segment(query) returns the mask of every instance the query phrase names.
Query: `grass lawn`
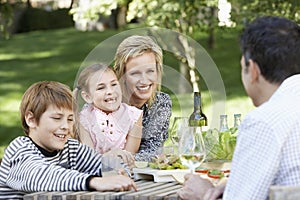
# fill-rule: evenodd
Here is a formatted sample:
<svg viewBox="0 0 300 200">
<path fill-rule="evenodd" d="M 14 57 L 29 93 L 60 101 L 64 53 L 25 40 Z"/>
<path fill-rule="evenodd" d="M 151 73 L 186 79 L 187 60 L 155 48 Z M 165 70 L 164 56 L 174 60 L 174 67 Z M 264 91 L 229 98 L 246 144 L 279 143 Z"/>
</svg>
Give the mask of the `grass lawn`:
<svg viewBox="0 0 300 200">
<path fill-rule="evenodd" d="M 45 80 L 50 80 L 59 81 L 68 85 L 72 88 L 79 67 L 90 51 L 102 41 L 118 33 L 117 31 L 111 30 L 103 32 L 81 32 L 71 29 L 65 29 L 46 31 L 39 31 L 15 35 L 11 40 L 5 41 L 1 41 L 0 52 L 0 147 L 0 157 L 2 157 L 4 147 L 15 137 L 23 134 L 19 117 L 19 104 L 23 93 L 34 82 Z M 229 117 L 229 125 L 232 125 L 233 113 L 241 113 L 243 117 L 249 110 L 254 109 L 251 102 L 244 91 L 240 76 L 240 66 L 239 64 L 240 54 L 238 42 L 238 32 L 233 30 L 222 30 L 217 33 L 216 48 L 212 50 L 208 50 L 209 55 L 211 56 L 218 67 L 225 85 L 227 98 L 226 103 L 226 112 Z M 209 99 L 209 94 L 207 90 L 203 90 L 202 95 L 203 99 L 204 111 L 209 117 L 211 111 L 211 107 Z M 185 108 L 188 114 L 192 112 L 192 95 L 184 96 L 186 100 Z M 174 58 L 166 56 L 165 59 L 169 66 L 178 66 L 177 62 Z M 179 110 L 178 105 L 174 101 L 173 116 L 179 115 Z M 201 44 L 205 44 L 206 37 L 200 37 L 196 40 Z"/>
</svg>

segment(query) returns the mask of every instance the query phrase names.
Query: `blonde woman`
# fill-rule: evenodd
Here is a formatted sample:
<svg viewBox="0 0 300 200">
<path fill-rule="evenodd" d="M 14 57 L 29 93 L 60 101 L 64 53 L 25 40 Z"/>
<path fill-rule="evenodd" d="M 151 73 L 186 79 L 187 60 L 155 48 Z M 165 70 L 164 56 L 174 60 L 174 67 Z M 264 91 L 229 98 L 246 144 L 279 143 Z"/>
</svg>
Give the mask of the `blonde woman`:
<svg viewBox="0 0 300 200">
<path fill-rule="evenodd" d="M 114 69 L 122 87 L 123 97 L 123 101 L 128 104 L 143 110 L 143 115 L 142 124 L 143 126 L 141 143 L 138 151 L 135 155 L 136 160 L 150 161 L 157 153 L 158 148 L 162 146 L 168 135 L 169 122 L 171 115 L 172 104 L 169 95 L 160 91 L 163 71 L 162 64 L 162 50 L 154 40 L 148 36 L 142 36 L 134 35 L 123 40 L 118 47 L 116 52 Z"/>
</svg>

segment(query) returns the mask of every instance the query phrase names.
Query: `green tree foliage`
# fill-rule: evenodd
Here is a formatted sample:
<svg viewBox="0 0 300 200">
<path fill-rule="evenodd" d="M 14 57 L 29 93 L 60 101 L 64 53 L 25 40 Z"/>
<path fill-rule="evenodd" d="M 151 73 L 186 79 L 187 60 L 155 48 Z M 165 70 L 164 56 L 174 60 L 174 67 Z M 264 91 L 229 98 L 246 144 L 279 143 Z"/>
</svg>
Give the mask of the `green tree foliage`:
<svg viewBox="0 0 300 200">
<path fill-rule="evenodd" d="M 199 91 L 199 75 L 196 69 L 195 62 L 195 49 L 190 43 L 185 36 L 183 38 L 181 34 L 195 38 L 195 34 L 202 32 L 206 32 L 209 36 L 208 43 L 209 47 L 213 49 L 214 43 L 214 32 L 218 22 L 217 18 L 218 0 L 188 0 L 190 1 L 182 0 L 133 0 L 129 6 L 128 22 L 129 21 L 134 18 L 142 19 L 147 25 L 152 27 L 155 26 L 166 28 L 179 32 L 177 40 L 180 44 L 175 51 L 177 51 L 179 56 L 176 57 L 180 60 L 180 73 L 190 81 L 195 91 Z M 163 44 L 163 40 L 162 42 L 159 44 Z M 180 92 L 186 92 L 185 90 Z"/>
<path fill-rule="evenodd" d="M 8 3 L 6 2 L 2 2 L 2 0 L 0 0 L 0 37 L 7 39 L 9 39 L 10 35 L 9 30 L 8 30 L 10 25 L 12 24 L 13 16 L 13 10 L 12 6 Z"/>
<path fill-rule="evenodd" d="M 126 17 L 128 5 L 131 1 L 132 0 L 104 0 L 106 1 L 92 0 L 88 1 L 88 2 L 84 0 L 79 0 L 77 5 L 74 4 L 74 5 L 70 12 L 74 15 L 74 20 L 82 20 L 82 19 L 90 21 L 98 21 L 101 16 L 108 17 L 110 18 L 112 26 L 111 28 L 118 28 L 126 23 Z"/>
<path fill-rule="evenodd" d="M 238 25 L 239 24 L 242 24 L 247 23 L 252 20 L 259 16 L 263 16 L 267 15 L 285 17 L 295 21 L 300 24 L 300 1 L 298 0 L 270 0 L 266 1 L 256 0 L 229 0 L 229 1 L 232 5 L 232 20 L 236 21 Z"/>
<path fill-rule="evenodd" d="M 213 38 L 213 29 L 217 26 L 218 20 L 217 21 L 218 0 L 188 0 L 190 1 L 182 0 L 133 0 L 129 6 L 128 21 L 134 18 L 139 18 L 144 19 L 147 25 L 152 26 L 157 26 L 171 29 L 192 37 L 195 36 L 195 33 L 204 32 L 211 33 Z M 213 43 L 208 44 L 213 48 Z M 211 40 L 212 42 L 215 40 Z"/>
</svg>

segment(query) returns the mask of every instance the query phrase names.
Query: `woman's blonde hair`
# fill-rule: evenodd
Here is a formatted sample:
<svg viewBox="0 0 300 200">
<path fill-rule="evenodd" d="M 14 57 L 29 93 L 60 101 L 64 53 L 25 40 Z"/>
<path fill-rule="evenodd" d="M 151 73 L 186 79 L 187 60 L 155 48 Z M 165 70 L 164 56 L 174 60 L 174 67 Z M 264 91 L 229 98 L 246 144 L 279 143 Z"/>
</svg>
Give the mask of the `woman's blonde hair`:
<svg viewBox="0 0 300 200">
<path fill-rule="evenodd" d="M 126 71 L 126 64 L 130 58 L 135 58 L 133 57 L 139 56 L 147 52 L 152 52 L 155 56 L 157 73 L 158 77 L 157 84 L 157 91 L 160 91 L 163 71 L 162 62 L 163 57 L 162 54 L 162 50 L 158 44 L 149 36 L 143 36 L 133 35 L 123 40 L 118 47 L 115 55 L 115 59 L 114 70 L 116 74 L 118 79 L 119 79 L 123 94 L 123 101 L 129 104 L 130 95 L 128 90 L 127 90 L 124 78 L 122 78 Z M 150 98 L 147 103 L 151 106 L 155 99 L 155 91 Z"/>
</svg>

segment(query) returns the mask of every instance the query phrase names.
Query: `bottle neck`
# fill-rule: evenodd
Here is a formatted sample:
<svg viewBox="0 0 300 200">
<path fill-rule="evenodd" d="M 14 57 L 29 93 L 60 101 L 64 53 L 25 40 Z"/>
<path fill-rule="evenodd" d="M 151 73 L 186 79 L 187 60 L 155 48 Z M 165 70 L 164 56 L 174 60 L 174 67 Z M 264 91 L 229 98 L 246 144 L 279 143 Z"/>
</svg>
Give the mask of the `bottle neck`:
<svg viewBox="0 0 300 200">
<path fill-rule="evenodd" d="M 200 112 L 201 114 L 202 110 L 202 106 L 201 97 L 199 93 L 195 93 L 194 96 L 194 112 Z"/>
</svg>

